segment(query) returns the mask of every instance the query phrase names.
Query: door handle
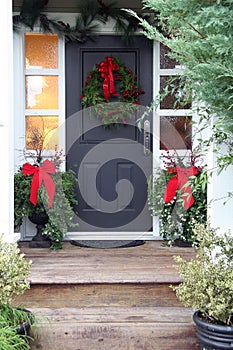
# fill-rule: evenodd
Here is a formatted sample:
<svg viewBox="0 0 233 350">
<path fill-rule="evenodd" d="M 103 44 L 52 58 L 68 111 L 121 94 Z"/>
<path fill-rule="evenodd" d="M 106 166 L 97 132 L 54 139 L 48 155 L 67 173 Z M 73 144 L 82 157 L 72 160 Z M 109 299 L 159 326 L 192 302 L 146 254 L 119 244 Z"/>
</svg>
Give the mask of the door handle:
<svg viewBox="0 0 233 350">
<path fill-rule="evenodd" d="M 150 127 L 150 123 L 147 119 L 144 123 L 144 155 L 149 155 L 151 151 L 150 150 L 151 138 Z"/>
</svg>

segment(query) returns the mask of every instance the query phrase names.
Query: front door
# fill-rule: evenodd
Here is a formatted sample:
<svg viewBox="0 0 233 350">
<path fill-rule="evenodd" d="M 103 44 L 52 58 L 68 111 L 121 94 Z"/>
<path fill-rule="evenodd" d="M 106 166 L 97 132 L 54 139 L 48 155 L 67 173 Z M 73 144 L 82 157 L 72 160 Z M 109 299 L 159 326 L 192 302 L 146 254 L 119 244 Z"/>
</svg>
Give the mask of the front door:
<svg viewBox="0 0 233 350">
<path fill-rule="evenodd" d="M 88 109 L 83 109 L 81 103 L 82 88 L 90 71 L 107 57 L 116 57 L 137 76 L 138 81 L 145 93 L 139 97 L 142 106 L 146 106 L 152 101 L 152 43 L 143 37 L 137 36 L 131 45 L 125 45 L 121 37 L 113 36 L 99 36 L 94 42 L 90 41 L 84 44 L 70 43 L 66 44 L 66 80 L 67 152 L 67 168 L 72 169 L 76 172 L 78 179 L 77 197 L 78 203 L 77 209 L 78 213 L 77 221 L 80 225 L 75 231 L 127 232 L 152 231 L 152 219 L 147 206 L 147 179 L 152 171 L 152 160 L 151 153 L 145 152 L 145 130 L 137 128 L 136 121 L 144 107 L 139 107 L 139 112 L 135 113 L 134 120 L 127 121 L 119 125 L 110 127 L 104 127 L 99 119 L 92 115 Z M 152 130 L 152 120 L 148 120 L 147 134 Z M 115 85 L 118 95 L 120 95 L 119 86 L 116 81 Z M 114 97 L 110 102 L 119 101 L 119 97 Z M 152 141 L 148 146 L 152 151 Z"/>
</svg>

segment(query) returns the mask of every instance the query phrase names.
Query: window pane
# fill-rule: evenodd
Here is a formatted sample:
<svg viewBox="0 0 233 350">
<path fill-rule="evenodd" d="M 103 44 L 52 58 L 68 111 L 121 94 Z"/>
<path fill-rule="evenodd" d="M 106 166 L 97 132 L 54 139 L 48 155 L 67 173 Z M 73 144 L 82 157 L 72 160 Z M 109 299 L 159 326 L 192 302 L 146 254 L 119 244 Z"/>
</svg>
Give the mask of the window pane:
<svg viewBox="0 0 233 350">
<path fill-rule="evenodd" d="M 58 116 L 26 116 L 26 149 L 48 149 L 53 150 L 58 144 Z"/>
<path fill-rule="evenodd" d="M 26 109 L 58 109 L 58 76 L 26 76 Z"/>
<path fill-rule="evenodd" d="M 163 69 L 174 69 L 176 65 L 179 65 L 179 63 L 172 59 L 168 57 L 168 53 L 170 52 L 170 49 L 166 46 L 162 44 L 160 44 L 160 68 Z"/>
<path fill-rule="evenodd" d="M 192 130 L 191 125 L 191 117 L 179 116 L 161 116 L 160 121 L 160 149 L 191 149 L 192 145 L 191 144 L 191 134 Z"/>
<path fill-rule="evenodd" d="M 160 108 L 163 109 L 189 109 L 191 108 L 191 104 L 186 102 L 185 100 L 185 96 L 183 96 L 182 95 L 182 90 L 177 88 L 177 89 L 174 90 L 174 93 L 170 93 L 161 101 Z M 161 93 L 172 77 L 170 76 L 161 76 L 160 79 L 160 87 Z M 179 78 L 178 78 L 172 82 L 172 85 L 175 86 L 179 84 Z M 179 99 L 181 95 L 182 96 L 181 100 L 180 98 L 181 103 L 176 103 L 176 101 L 179 96 Z M 171 91 L 171 88 L 169 88 L 169 91 Z"/>
<path fill-rule="evenodd" d="M 25 64 L 26 68 L 47 68 L 54 69 L 58 68 L 58 36 L 53 34 L 43 34 L 27 33 L 25 36 Z"/>
</svg>

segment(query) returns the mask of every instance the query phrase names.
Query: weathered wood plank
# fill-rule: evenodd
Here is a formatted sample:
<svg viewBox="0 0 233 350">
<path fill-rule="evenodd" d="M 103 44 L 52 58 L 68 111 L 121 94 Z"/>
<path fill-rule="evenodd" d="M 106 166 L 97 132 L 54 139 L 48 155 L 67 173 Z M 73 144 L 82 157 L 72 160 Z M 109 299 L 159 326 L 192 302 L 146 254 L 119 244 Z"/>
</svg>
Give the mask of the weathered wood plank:
<svg viewBox="0 0 233 350">
<path fill-rule="evenodd" d="M 143 323 L 166 323 L 164 324 L 172 323 L 193 324 L 192 318 L 193 310 L 189 308 L 179 307 L 106 307 L 77 307 L 75 308 L 31 308 L 31 309 L 37 317 L 40 324 L 49 324 L 52 322 L 72 323 L 77 322 L 82 323 L 105 323 L 109 322 L 114 323 L 136 323 L 134 324 Z"/>
<path fill-rule="evenodd" d="M 105 308 L 90 308 L 36 309 L 31 310 L 38 315 L 43 314 L 42 319 L 39 318 L 39 339 L 32 346 L 31 350 L 39 348 L 49 350 L 55 349 L 59 350 L 80 349 L 84 350 L 88 349 L 143 349 L 148 350 L 152 349 L 165 350 L 175 349 L 184 350 L 194 350 L 198 349 L 198 344 L 195 334 L 195 328 L 192 322 L 192 309 L 178 307 L 174 308 L 140 308 L 142 307 L 128 308 L 111 307 Z"/>
<path fill-rule="evenodd" d="M 127 307 L 144 306 L 156 307 L 161 306 L 165 307 L 180 306 L 180 303 L 175 294 L 168 285 L 164 284 L 113 284 L 61 285 L 35 285 L 33 284 L 30 289 L 25 292 L 22 296 L 15 297 L 15 305 L 22 305 L 29 308 L 34 307 L 62 307 L 69 307 L 112 306 L 123 306 Z"/>
<path fill-rule="evenodd" d="M 53 251 L 46 249 L 29 249 L 26 244 L 21 244 L 21 250 L 26 254 L 26 258 L 32 260 L 32 266 L 29 280 L 33 284 L 51 284 L 56 283 L 65 284 L 69 283 L 73 284 L 84 283 L 178 283 L 182 280 L 174 267 L 174 255 L 180 255 L 185 258 L 190 259 L 195 254 L 195 250 L 191 248 L 161 247 L 161 242 L 146 242 L 146 244 L 139 247 L 118 249 L 92 249 L 75 247 L 66 242 L 63 249 L 59 251 Z"/>
<path fill-rule="evenodd" d="M 44 255 L 47 256 L 61 256 L 63 255 L 72 256 L 76 254 L 83 257 L 88 256 L 102 255 L 107 256 L 125 256 L 123 255 L 131 256 L 129 255 L 136 256 L 150 256 L 152 252 L 152 254 L 156 256 L 170 256 L 180 254 L 189 256 L 188 255 L 195 250 L 192 248 L 166 247 L 162 246 L 162 241 L 147 241 L 144 245 L 128 248 L 99 249 L 91 248 L 82 248 L 74 246 L 67 242 L 64 245 L 62 250 L 55 251 L 49 250 L 42 248 L 32 249 L 28 248 L 28 243 L 22 242 L 19 243 L 21 250 L 31 257 Z"/>
<path fill-rule="evenodd" d="M 200 349 L 195 334 L 195 329 L 193 325 L 189 324 L 163 323 L 164 324 L 146 323 L 137 324 L 127 323 L 123 324 L 119 323 L 95 323 L 89 324 L 78 322 L 76 323 L 50 323 L 48 327 L 42 327 L 40 330 L 40 339 L 31 345 L 31 350 L 39 349 L 54 350 L 108 350 L 112 349 L 131 350 L 169 350 L 173 349 L 186 350 L 195 350 Z"/>
</svg>

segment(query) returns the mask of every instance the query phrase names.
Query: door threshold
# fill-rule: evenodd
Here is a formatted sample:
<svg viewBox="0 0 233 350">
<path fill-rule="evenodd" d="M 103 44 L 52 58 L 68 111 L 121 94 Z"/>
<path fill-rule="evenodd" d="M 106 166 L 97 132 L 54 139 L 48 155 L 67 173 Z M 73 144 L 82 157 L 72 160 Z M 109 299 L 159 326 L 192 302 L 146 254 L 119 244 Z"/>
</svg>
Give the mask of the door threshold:
<svg viewBox="0 0 233 350">
<path fill-rule="evenodd" d="M 65 236 L 65 240 L 118 240 L 148 240 L 161 240 L 161 237 L 153 234 L 153 232 L 123 232 L 103 231 L 98 231 L 94 232 L 68 232 Z"/>
</svg>

